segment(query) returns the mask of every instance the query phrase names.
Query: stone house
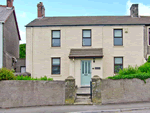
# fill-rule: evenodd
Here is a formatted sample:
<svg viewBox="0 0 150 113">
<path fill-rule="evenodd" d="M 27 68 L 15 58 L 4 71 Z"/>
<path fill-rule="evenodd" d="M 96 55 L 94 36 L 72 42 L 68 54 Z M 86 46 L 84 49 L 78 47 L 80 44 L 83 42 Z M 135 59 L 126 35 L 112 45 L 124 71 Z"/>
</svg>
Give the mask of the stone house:
<svg viewBox="0 0 150 113">
<path fill-rule="evenodd" d="M 19 42 L 21 39 L 18 26 L 17 21 L 14 5 L 13 7 L 13 0 L 7 0 L 7 5 L 0 5 L 0 68 L 5 67 L 9 69 L 15 69 L 15 63 L 17 62 L 17 58 L 19 58 Z"/>
<path fill-rule="evenodd" d="M 118 70 L 123 68 L 128 67 L 128 65 L 134 66 L 143 64 L 146 60 L 150 53 L 150 16 L 140 16 L 138 13 L 138 4 L 132 4 L 129 16 L 84 16 L 62 17 L 45 17 L 45 10 L 44 6 L 41 1 L 37 6 L 38 12 L 38 18 L 37 18 L 26 25 L 26 70 L 31 73 L 32 77 L 40 77 L 46 75 L 47 77 L 51 77 L 55 80 L 64 80 L 69 76 L 73 76 L 76 81 L 76 85 L 81 86 L 89 86 L 91 79 L 95 74 L 102 78 L 105 78 L 109 76 L 113 76 Z"/>
</svg>

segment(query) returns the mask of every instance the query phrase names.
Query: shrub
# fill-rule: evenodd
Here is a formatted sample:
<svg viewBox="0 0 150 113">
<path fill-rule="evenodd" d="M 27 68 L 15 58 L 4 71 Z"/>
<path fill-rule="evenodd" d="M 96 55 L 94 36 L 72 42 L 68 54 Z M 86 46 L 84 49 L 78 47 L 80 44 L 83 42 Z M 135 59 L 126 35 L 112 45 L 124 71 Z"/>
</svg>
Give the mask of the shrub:
<svg viewBox="0 0 150 113">
<path fill-rule="evenodd" d="M 14 76 L 13 71 L 14 70 L 10 70 L 6 68 L 1 68 L 0 71 L 0 80 L 15 80 L 16 76 Z"/>
<path fill-rule="evenodd" d="M 30 77 L 26 76 L 20 75 L 22 76 L 18 76 L 17 75 L 16 80 L 44 80 L 53 81 L 53 78 L 47 78 L 46 76 L 39 78 L 32 78 L 29 76 Z"/>
<path fill-rule="evenodd" d="M 147 62 L 150 63 L 150 57 L 149 55 Z"/>
<path fill-rule="evenodd" d="M 149 73 L 150 71 L 150 63 L 146 62 L 146 63 L 142 65 L 137 69 L 142 72 Z"/>
<path fill-rule="evenodd" d="M 118 75 L 125 75 L 139 73 L 141 71 L 137 69 L 139 68 L 137 66 L 133 67 L 129 65 L 127 68 L 123 68 L 123 70 L 120 69 L 118 73 Z"/>
</svg>

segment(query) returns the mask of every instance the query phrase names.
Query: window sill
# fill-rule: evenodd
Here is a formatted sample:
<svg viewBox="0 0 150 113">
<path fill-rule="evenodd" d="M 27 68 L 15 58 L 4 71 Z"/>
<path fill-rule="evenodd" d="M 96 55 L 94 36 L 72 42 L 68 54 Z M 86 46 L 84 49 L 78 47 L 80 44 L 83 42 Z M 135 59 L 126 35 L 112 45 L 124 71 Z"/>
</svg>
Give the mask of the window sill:
<svg viewBox="0 0 150 113">
<path fill-rule="evenodd" d="M 49 48 L 56 49 L 60 49 L 61 47 L 60 46 L 56 46 L 52 47 L 52 46 Z"/>
<path fill-rule="evenodd" d="M 61 77 L 63 75 L 56 74 L 52 74 L 51 77 Z"/>
<path fill-rule="evenodd" d="M 117 47 L 115 48 L 120 47 L 125 47 L 122 45 L 117 45 L 112 47 Z"/>
</svg>

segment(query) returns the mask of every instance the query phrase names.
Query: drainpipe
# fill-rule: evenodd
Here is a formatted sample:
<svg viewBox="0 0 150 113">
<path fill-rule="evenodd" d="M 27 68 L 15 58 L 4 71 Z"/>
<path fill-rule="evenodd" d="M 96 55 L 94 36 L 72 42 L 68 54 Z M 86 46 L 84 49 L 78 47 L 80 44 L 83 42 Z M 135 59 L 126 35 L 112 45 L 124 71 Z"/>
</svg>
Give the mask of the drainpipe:
<svg viewBox="0 0 150 113">
<path fill-rule="evenodd" d="M 3 66 L 3 22 L 0 22 L 0 35 L 1 33 L 0 38 L 0 68 L 4 67 Z"/>
</svg>

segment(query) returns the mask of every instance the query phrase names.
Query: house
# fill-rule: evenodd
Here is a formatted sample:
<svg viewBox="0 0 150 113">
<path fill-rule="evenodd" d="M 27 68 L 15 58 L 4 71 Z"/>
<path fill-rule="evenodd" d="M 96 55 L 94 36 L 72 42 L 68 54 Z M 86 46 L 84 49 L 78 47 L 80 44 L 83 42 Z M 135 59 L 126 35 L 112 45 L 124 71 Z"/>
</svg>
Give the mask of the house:
<svg viewBox="0 0 150 113">
<path fill-rule="evenodd" d="M 38 13 L 38 17 L 26 25 L 26 70 L 31 73 L 32 77 L 40 77 L 45 75 L 51 77 L 55 80 L 63 80 L 70 76 L 74 77 L 78 86 L 89 86 L 91 79 L 94 75 L 98 75 L 102 78 L 105 78 L 109 76 L 113 76 L 118 70 L 123 68 L 128 67 L 128 65 L 134 66 L 138 66 L 144 63 L 146 58 L 149 56 L 150 52 L 150 16 L 140 16 L 138 13 L 138 4 L 132 4 L 130 11 L 130 15 L 126 16 L 84 16 L 62 17 L 45 17 L 45 10 L 44 6 L 42 2 L 37 5 Z"/>
<path fill-rule="evenodd" d="M 15 69 L 15 63 L 17 62 L 17 58 L 19 58 L 19 42 L 21 39 L 18 26 L 17 21 L 14 5 L 13 7 L 13 0 L 7 0 L 7 5 L 0 5 L 0 68 L 5 67 L 9 69 Z"/>
</svg>

